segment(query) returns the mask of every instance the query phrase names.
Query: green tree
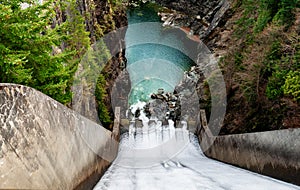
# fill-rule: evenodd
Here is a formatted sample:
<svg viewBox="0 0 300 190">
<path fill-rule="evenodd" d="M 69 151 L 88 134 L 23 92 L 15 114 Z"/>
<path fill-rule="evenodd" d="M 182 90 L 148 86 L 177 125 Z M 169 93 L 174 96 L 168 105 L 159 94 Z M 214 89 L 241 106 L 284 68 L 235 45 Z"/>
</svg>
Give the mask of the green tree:
<svg viewBox="0 0 300 190">
<path fill-rule="evenodd" d="M 76 0 L 64 0 L 61 2 L 63 10 L 66 11 L 67 15 L 67 19 L 65 23 L 63 24 L 64 30 L 62 31 L 67 32 L 68 36 L 68 37 L 65 41 L 69 50 L 76 50 L 76 56 L 74 57 L 81 58 L 88 49 L 90 47 L 90 43 L 89 32 L 86 31 L 85 18 L 80 12 L 78 9 L 78 4 L 77 6 Z"/>
<path fill-rule="evenodd" d="M 69 51 L 65 51 L 57 53 L 53 53 L 53 47 L 59 47 L 63 41 L 64 37 L 65 36 L 57 34 L 58 28 L 52 29 L 50 26 L 53 18 L 55 18 L 55 13 L 53 10 L 53 1 L 47 1 L 41 4 L 40 3 L 27 0 L 8 0 L 0 2 L 0 82 L 4 83 L 6 82 L 24 84 L 35 88 L 65 104 L 71 101 L 72 95 L 70 88 L 70 81 L 72 78 L 68 62 L 69 57 L 74 55 L 74 52 Z M 28 7 L 24 9 L 24 3 L 27 3 Z"/>
<path fill-rule="evenodd" d="M 112 122 L 112 117 L 111 119 L 110 114 L 104 102 L 104 100 L 107 96 L 107 93 L 105 89 L 106 83 L 105 76 L 104 78 L 103 74 L 100 74 L 98 78 L 96 86 L 95 95 L 97 103 L 98 115 L 100 120 L 104 127 L 108 128 L 109 129 Z"/>
</svg>

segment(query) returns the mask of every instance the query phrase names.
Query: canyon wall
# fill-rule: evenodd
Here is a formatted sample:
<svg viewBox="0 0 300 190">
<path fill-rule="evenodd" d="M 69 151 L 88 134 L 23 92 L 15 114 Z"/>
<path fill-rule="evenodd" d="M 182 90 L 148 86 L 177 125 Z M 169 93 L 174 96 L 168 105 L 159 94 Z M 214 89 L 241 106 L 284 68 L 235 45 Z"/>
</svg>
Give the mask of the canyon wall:
<svg viewBox="0 0 300 190">
<path fill-rule="evenodd" d="M 118 146 L 117 141 L 111 137 L 111 132 L 73 111 L 45 95 L 31 88 L 19 85 L 9 84 L 0 84 L 0 121 L 1 125 L 0 130 L 0 189 L 90 189 L 98 181 L 100 177 L 106 170 L 110 163 L 98 155 L 106 155 L 106 159 L 112 161 L 116 155 Z"/>
<path fill-rule="evenodd" d="M 86 28 L 90 33 L 90 38 L 94 49 L 100 45 L 102 49 L 94 51 L 96 53 L 97 67 L 90 71 L 92 64 L 84 60 L 87 56 L 89 60 L 89 54 L 92 51 L 86 53 L 85 58 L 84 55 L 75 75 L 75 80 L 80 82 L 72 86 L 73 87 L 74 96 L 72 102 L 72 108 L 84 116 L 98 123 L 102 122 L 105 127 L 111 130 L 113 126 L 111 122 L 105 122 L 99 120 L 99 114 L 97 110 L 104 104 L 105 109 L 108 111 L 108 116 L 112 122 L 114 111 L 113 106 L 122 106 L 122 111 L 127 109 L 127 98 L 123 98 L 119 99 L 118 103 L 112 106 L 112 92 L 114 86 L 130 86 L 129 76 L 125 68 L 126 64 L 125 51 L 125 37 L 127 22 L 125 7 L 117 2 L 93 0 L 84 1 L 78 0 L 78 4 L 82 15 L 90 15 L 90 17 L 86 18 Z M 101 97 L 95 97 L 96 85 L 99 79 L 101 73 L 105 79 L 101 85 L 101 90 L 103 89 L 106 94 Z M 117 91 L 116 97 L 126 97 L 129 92 L 125 91 Z M 96 76 L 92 81 L 87 78 L 86 73 L 90 72 L 87 74 Z M 109 56 L 105 55 L 107 50 L 110 54 Z M 106 46 L 102 45 L 103 40 Z M 131 88 L 123 88 L 127 90 Z"/>
<path fill-rule="evenodd" d="M 169 23 L 168 24 L 182 27 L 186 27 L 190 29 L 190 33 L 199 36 L 201 40 L 207 42 L 211 40 L 210 37 L 215 32 L 217 28 L 225 24 L 229 16 L 230 18 L 230 13 L 231 1 L 227 0 L 176 0 L 175 1 L 171 0 L 156 0 L 157 3 L 170 9 L 177 11 L 168 15 L 169 19 Z"/>
</svg>

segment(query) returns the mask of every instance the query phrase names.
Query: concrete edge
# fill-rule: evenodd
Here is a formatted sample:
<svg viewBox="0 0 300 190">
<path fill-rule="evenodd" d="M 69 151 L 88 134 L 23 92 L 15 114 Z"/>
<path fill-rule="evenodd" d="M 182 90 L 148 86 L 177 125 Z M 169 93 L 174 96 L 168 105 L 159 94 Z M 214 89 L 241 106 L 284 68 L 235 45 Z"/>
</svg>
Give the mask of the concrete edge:
<svg viewBox="0 0 300 190">
<path fill-rule="evenodd" d="M 201 147 L 203 150 L 208 149 L 203 153 L 208 157 L 223 162 L 242 168 L 264 175 L 268 176 L 290 183 L 297 185 L 300 185 L 300 129 L 287 129 L 285 130 L 271 131 L 265 132 L 230 135 L 210 137 L 203 133 L 199 134 L 198 135 Z M 213 144 L 208 148 L 204 146 L 209 143 Z"/>
<path fill-rule="evenodd" d="M 0 86 L 0 91 L 1 95 L 0 102 L 2 106 L 0 111 L 1 115 L 0 120 L 1 127 L 0 136 L 0 157 L 5 164 L 0 166 L 0 173 L 5 174 L 4 183 L 1 183 L 0 188 L 45 188 L 50 189 L 54 188 L 63 189 L 86 189 L 92 185 L 95 185 L 111 163 L 103 159 L 91 150 L 82 139 L 75 125 L 91 125 L 102 128 L 102 127 L 40 92 L 32 88 L 17 84 L 3 83 Z M 110 135 L 107 141 L 100 143 L 99 150 L 110 151 L 117 148 L 115 143 L 110 142 L 116 140 L 111 132 L 103 128 L 104 135 Z M 71 138 L 76 144 L 68 143 L 58 143 L 64 135 Z M 9 173 L 5 172 L 12 162 L 18 169 Z M 29 129 L 40 132 L 45 136 L 42 137 L 38 136 L 31 131 L 28 132 Z M 61 121 L 51 123 L 55 117 L 61 117 Z M 79 159 L 79 166 L 76 165 L 77 160 L 75 155 L 84 157 Z M 36 169 L 28 168 L 31 164 L 39 166 Z M 65 168 L 70 176 L 66 177 L 62 167 Z M 6 134 L 12 132 L 16 134 L 9 137 L 5 137 Z M 59 158 L 63 155 L 67 155 L 68 158 Z M 114 131 L 114 135 L 118 135 L 118 131 Z M 11 110 L 8 117 L 7 110 Z M 26 116 L 22 117 L 22 113 L 26 113 Z M 13 181 L 16 177 L 19 181 Z M 52 137 L 57 135 L 56 140 Z M 24 141 L 29 143 L 23 144 Z M 87 130 L 87 132 L 93 134 Z M 59 149 L 56 153 L 57 148 Z"/>
</svg>

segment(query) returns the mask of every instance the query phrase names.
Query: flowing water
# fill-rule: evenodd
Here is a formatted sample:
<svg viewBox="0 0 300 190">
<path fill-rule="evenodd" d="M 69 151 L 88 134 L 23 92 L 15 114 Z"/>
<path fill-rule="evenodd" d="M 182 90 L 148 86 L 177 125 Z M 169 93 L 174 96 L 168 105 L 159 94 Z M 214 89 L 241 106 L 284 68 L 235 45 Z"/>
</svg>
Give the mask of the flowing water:
<svg viewBox="0 0 300 190">
<path fill-rule="evenodd" d="M 150 120 L 144 117 L 144 128 L 135 127 L 133 120 L 129 128 L 129 132 L 122 135 L 118 155 L 114 162 L 95 187 L 94 190 L 182 190 L 184 189 L 193 190 L 293 190 L 300 189 L 299 187 L 245 170 L 228 165 L 205 157 L 200 148 L 199 143 L 195 135 L 189 133 L 184 122 L 183 127 L 175 129 L 172 122 L 167 126 L 163 126 L 161 122 L 156 120 Z M 140 101 L 147 101 L 151 93 L 156 92 L 158 88 L 163 88 L 167 91 L 172 91 L 183 75 L 183 72 L 189 69 L 193 63 L 184 53 L 185 50 L 183 45 L 175 34 L 171 32 L 165 34 L 160 22 L 159 24 L 129 26 L 126 36 L 128 67 L 132 83 L 132 89 L 130 95 L 130 103 L 135 109 L 139 106 L 145 105 Z M 154 10 L 148 7 L 140 7 L 128 12 L 129 24 L 145 22 L 158 22 L 158 18 Z M 163 43 L 150 43 L 154 41 Z M 149 40 L 144 43 L 146 37 Z"/>
<path fill-rule="evenodd" d="M 194 63 L 185 53 L 187 50 L 182 41 L 177 39 L 183 36 L 178 34 L 178 30 L 166 29 L 163 28 L 161 23 L 159 23 L 159 18 L 154 10 L 147 6 L 143 6 L 128 11 L 128 18 L 129 26 L 125 37 L 126 43 L 126 57 L 128 61 L 127 69 L 130 75 L 132 89 L 129 98 L 129 104 L 131 105 L 136 103 L 139 101 L 145 101 L 149 100 L 150 94 L 156 92 L 159 88 L 163 88 L 165 91 L 172 92 L 177 84 L 182 79 L 184 71 L 188 71 Z"/>
<path fill-rule="evenodd" d="M 184 189 L 193 190 L 299 190 L 299 187 L 245 170 L 210 159 L 204 156 L 200 148 L 199 143 L 196 137 L 183 129 L 177 129 L 174 131 L 166 126 L 160 128 L 156 125 L 150 126 L 149 133 L 143 133 L 141 129 L 129 135 L 128 133 L 123 134 L 119 150 L 118 156 L 111 166 L 96 186 L 95 190 L 186 190 Z M 162 145 L 168 142 L 173 136 L 175 141 L 184 144 L 177 155 L 170 156 L 169 160 L 165 160 L 159 163 L 154 157 L 160 157 L 171 149 L 166 145 L 164 150 Z M 151 155 L 144 154 L 144 157 L 136 153 L 142 150 L 151 150 Z M 160 151 L 156 151 L 154 147 L 161 147 Z"/>
</svg>

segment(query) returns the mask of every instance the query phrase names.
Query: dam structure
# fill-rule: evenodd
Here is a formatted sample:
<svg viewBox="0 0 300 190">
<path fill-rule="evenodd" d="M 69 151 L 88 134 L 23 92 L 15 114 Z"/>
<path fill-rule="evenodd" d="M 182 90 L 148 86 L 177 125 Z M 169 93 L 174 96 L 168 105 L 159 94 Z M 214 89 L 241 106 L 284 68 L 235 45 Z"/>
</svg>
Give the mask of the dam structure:
<svg viewBox="0 0 300 190">
<path fill-rule="evenodd" d="M 129 10 L 127 14 L 129 24 L 126 35 L 126 46 L 127 70 L 130 76 L 131 88 L 128 97 L 128 110 L 121 110 L 118 106 L 114 107 L 115 121 L 111 132 L 99 124 L 57 102 L 51 98 L 32 88 L 16 84 L 0 84 L 0 189 L 63 189 L 128 190 L 180 190 L 184 189 L 199 190 L 300 190 L 300 129 L 292 129 L 244 134 L 218 136 L 218 130 L 212 127 L 221 122 L 227 102 L 222 102 L 224 95 L 215 93 L 221 106 L 213 106 L 210 118 L 216 119 L 211 123 L 207 121 L 205 111 L 200 108 L 196 88 L 191 86 L 199 79 L 195 75 L 199 68 L 209 72 L 215 71 L 215 61 L 205 47 L 200 47 L 203 51 L 201 55 L 192 51 L 202 45 L 179 28 L 163 27 L 156 12 L 152 8 L 140 6 Z M 222 83 L 214 84 L 215 91 L 222 92 L 224 87 Z M 120 112 L 126 111 L 126 118 L 122 118 Z M 115 102 L 119 98 L 113 97 Z"/>
<path fill-rule="evenodd" d="M 122 133 L 119 145 L 117 137 L 120 131 L 116 129 L 111 132 L 66 107 L 45 95 L 31 88 L 13 84 L 0 84 L 0 90 L 2 110 L 0 119 L 4 123 L 1 129 L 0 188 L 5 189 L 132 189 L 267 189 L 283 190 L 287 189 L 296 190 L 300 187 L 281 180 L 290 181 L 297 184 L 297 172 L 289 172 L 297 169 L 299 153 L 298 149 L 298 139 L 289 137 L 299 136 L 300 130 L 284 130 L 251 134 L 246 134 L 217 137 L 214 144 L 205 153 L 201 150 L 197 136 L 186 129 L 186 122 L 176 129 L 171 121 L 169 125 L 165 125 L 159 120 L 150 120 L 146 130 L 132 122 L 129 127 L 130 131 Z M 273 165 L 273 171 L 280 180 L 262 175 L 208 158 L 207 156 L 224 161 L 230 160 L 232 164 L 243 167 L 243 164 L 258 167 L 264 164 L 267 169 L 268 163 Z M 282 169 L 280 162 L 284 163 L 288 172 Z M 255 159 L 258 154 L 265 155 L 260 159 Z M 285 146 L 286 150 L 277 149 Z M 234 153 L 237 147 L 239 153 Z M 289 156 L 284 158 L 282 153 Z M 279 159 L 271 159 L 277 156 Z M 246 159 L 243 154 L 247 155 Z M 296 162 L 292 161 L 296 158 Z"/>
<path fill-rule="evenodd" d="M 178 128 L 175 129 L 169 126 L 163 126 L 153 123 L 149 128 L 149 132 L 145 133 L 141 128 L 136 130 L 133 134 L 126 133 L 122 135 L 118 155 L 116 159 L 95 187 L 94 190 L 102 190 L 107 189 L 116 190 L 121 188 L 127 190 L 139 189 L 152 190 L 156 189 L 177 190 L 185 189 L 198 190 L 238 190 L 242 189 L 249 190 L 263 190 L 267 189 L 278 190 L 295 190 L 300 189 L 300 187 L 239 168 L 214 160 L 207 158 L 201 150 L 197 136 L 188 132 L 186 129 Z M 180 147 L 177 154 L 173 155 L 169 154 L 175 146 Z M 165 144 L 168 141 L 172 142 L 172 147 Z"/>
</svg>

